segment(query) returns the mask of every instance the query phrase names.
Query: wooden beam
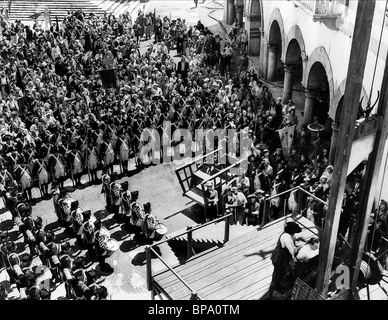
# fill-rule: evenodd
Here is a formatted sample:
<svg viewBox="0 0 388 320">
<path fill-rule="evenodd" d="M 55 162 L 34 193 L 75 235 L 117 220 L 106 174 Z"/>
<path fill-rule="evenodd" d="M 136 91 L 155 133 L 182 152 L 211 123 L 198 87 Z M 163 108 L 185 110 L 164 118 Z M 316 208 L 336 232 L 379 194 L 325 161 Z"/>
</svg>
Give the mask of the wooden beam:
<svg viewBox="0 0 388 320">
<path fill-rule="evenodd" d="M 382 186 L 378 184 L 380 174 L 383 163 L 383 155 L 388 135 L 388 64 L 386 62 L 381 90 L 381 97 L 378 106 L 377 116 L 381 118 L 380 119 L 373 149 L 369 157 L 365 175 L 366 179 L 362 183 L 360 203 L 354 235 L 352 238 L 352 248 L 350 255 L 349 263 L 352 269 L 350 270 L 351 278 L 351 290 L 354 294 L 357 288 L 358 276 L 364 250 L 366 238 L 370 216 L 373 206 L 375 195 Z"/>
<path fill-rule="evenodd" d="M 342 204 L 352 144 L 355 132 L 355 125 L 357 117 L 357 110 L 361 93 L 367 56 L 371 34 L 375 5 L 375 0 L 358 2 L 353 38 L 349 60 L 348 70 L 343 103 L 343 109 L 341 115 L 337 146 L 335 155 L 333 180 L 330 192 L 329 202 L 320 252 L 319 265 L 320 266 L 317 278 L 316 287 L 318 292 L 325 296 L 328 290 L 334 255 Z"/>
</svg>

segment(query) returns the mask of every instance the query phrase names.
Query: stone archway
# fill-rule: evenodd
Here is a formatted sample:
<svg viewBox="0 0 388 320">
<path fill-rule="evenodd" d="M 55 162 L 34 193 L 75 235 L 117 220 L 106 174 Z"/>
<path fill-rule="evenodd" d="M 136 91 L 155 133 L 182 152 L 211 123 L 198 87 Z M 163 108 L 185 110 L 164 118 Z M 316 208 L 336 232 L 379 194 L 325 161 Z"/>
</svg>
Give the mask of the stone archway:
<svg viewBox="0 0 388 320">
<path fill-rule="evenodd" d="M 320 61 L 316 61 L 311 67 L 309 71 L 306 88 L 306 96 L 304 114 L 304 123 L 309 124 L 313 122 L 316 116 L 319 124 L 325 125 L 328 116 L 330 105 L 330 92 L 328 78 L 326 70 L 324 66 Z"/>
<path fill-rule="evenodd" d="M 275 21 L 278 23 L 282 40 L 281 45 L 281 50 L 283 53 L 284 49 L 284 26 L 283 19 L 281 15 L 280 10 L 277 8 L 275 8 L 272 12 L 266 29 L 269 32 L 265 32 L 266 39 L 268 44 L 271 44 L 270 35 L 270 30 L 273 23 Z"/>
<path fill-rule="evenodd" d="M 251 56 L 259 56 L 260 54 L 261 43 L 261 39 L 264 28 L 263 9 L 262 0 L 248 0 L 246 4 L 248 9 L 245 29 L 247 29 L 249 42 L 248 43 L 248 51 Z"/>
<path fill-rule="evenodd" d="M 329 109 L 328 114 L 333 115 L 335 114 L 332 112 L 336 106 L 333 106 L 334 96 L 334 86 L 333 73 L 329 57 L 324 47 L 321 46 L 316 48 L 311 54 L 308 58 L 306 65 L 303 71 L 302 85 L 307 89 L 306 96 L 314 93 L 313 92 L 309 92 L 311 88 L 309 88 L 308 83 L 309 77 L 311 70 L 315 63 L 320 63 L 325 71 L 327 79 L 328 90 L 329 96 Z"/>
<path fill-rule="evenodd" d="M 277 80 L 278 76 L 278 72 L 280 68 L 281 68 L 283 64 L 281 60 L 282 46 L 282 36 L 278 22 L 276 20 L 272 22 L 269 33 L 268 58 L 268 65 L 267 78 L 269 81 L 273 81 Z"/>
<path fill-rule="evenodd" d="M 279 70 L 282 70 L 283 64 L 281 59 L 284 48 L 284 26 L 282 17 L 279 9 L 275 8 L 272 12 L 270 17 L 268 26 L 266 30 L 269 30 L 265 34 L 267 44 L 267 48 L 262 47 L 262 50 L 266 52 L 265 57 L 262 61 L 264 66 L 265 73 L 269 81 L 273 81 L 277 79 Z"/>
</svg>

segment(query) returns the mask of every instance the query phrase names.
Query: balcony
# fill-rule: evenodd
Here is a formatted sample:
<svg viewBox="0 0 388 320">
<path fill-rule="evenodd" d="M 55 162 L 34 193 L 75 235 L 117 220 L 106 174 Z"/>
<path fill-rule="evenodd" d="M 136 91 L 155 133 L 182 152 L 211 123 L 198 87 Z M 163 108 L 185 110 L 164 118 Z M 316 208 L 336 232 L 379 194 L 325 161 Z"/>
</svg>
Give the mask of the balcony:
<svg viewBox="0 0 388 320">
<path fill-rule="evenodd" d="M 314 22 L 318 21 L 322 22 L 330 29 L 334 30 L 338 29 L 338 22 L 344 10 L 344 0 L 292 0 L 295 6 L 300 8 L 312 16 Z"/>
</svg>

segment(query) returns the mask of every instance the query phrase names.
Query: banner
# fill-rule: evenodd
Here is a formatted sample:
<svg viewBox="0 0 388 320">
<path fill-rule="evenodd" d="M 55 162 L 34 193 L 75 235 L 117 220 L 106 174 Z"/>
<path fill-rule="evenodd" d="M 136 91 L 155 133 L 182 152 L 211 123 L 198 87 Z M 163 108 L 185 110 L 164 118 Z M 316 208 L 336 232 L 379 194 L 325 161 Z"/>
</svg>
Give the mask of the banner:
<svg viewBox="0 0 388 320">
<path fill-rule="evenodd" d="M 287 127 L 278 130 L 279 135 L 283 151 L 284 155 L 286 155 L 286 156 L 290 154 L 291 147 L 293 142 L 295 127 L 295 125 Z"/>
<path fill-rule="evenodd" d="M 44 30 L 50 30 L 51 26 L 51 21 L 50 12 L 48 8 L 46 7 L 44 10 Z"/>
</svg>

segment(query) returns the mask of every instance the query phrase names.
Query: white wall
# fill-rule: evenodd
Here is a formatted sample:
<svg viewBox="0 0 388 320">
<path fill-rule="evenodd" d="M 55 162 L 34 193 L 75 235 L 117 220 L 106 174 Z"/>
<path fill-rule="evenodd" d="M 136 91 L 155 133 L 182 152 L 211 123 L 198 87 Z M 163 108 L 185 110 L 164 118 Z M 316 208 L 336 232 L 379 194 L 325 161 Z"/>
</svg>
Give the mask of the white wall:
<svg viewBox="0 0 388 320">
<path fill-rule="evenodd" d="M 331 30 L 325 26 L 322 22 L 314 22 L 312 16 L 299 7 L 296 7 L 292 1 L 283 1 L 263 0 L 263 14 L 265 31 L 264 35 L 267 41 L 269 37 L 270 19 L 271 15 L 274 9 L 278 8 L 281 14 L 284 26 L 284 38 L 286 38 L 290 30 L 294 25 L 298 25 L 301 30 L 305 43 L 307 56 L 310 56 L 315 49 L 321 46 L 325 48 L 329 58 L 333 74 L 333 92 L 335 93 L 340 85 L 346 78 L 352 41 L 351 35 L 354 24 L 357 6 L 353 0 L 347 11 L 347 15 L 343 14 L 340 30 Z M 372 29 L 372 38 L 370 48 L 367 59 L 365 74 L 363 85 L 368 95 L 370 90 L 376 58 L 377 45 L 381 30 L 382 14 L 385 5 L 385 1 L 376 1 L 376 5 L 374 23 Z M 377 90 L 380 90 L 383 74 L 388 41 L 388 36 L 385 28 L 383 36 L 383 44 L 380 50 L 380 56 L 374 82 L 374 90 L 372 94 L 372 100 L 374 102 Z M 337 105 L 331 105 L 329 113 L 330 117 L 334 120 Z M 283 48 L 282 52 L 283 58 L 287 48 Z M 366 105 L 367 98 L 364 98 L 363 105 Z M 338 102 L 340 97 L 336 97 Z"/>
</svg>

